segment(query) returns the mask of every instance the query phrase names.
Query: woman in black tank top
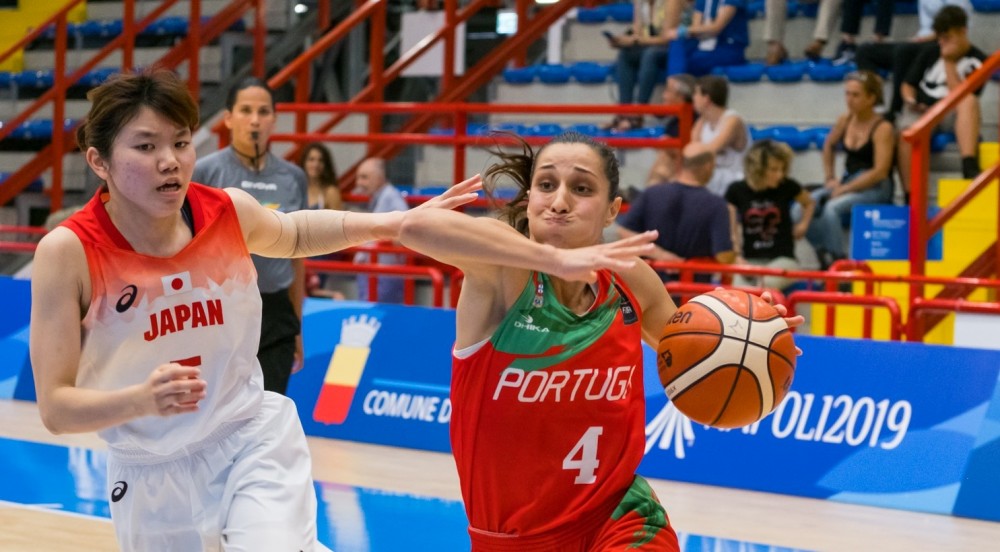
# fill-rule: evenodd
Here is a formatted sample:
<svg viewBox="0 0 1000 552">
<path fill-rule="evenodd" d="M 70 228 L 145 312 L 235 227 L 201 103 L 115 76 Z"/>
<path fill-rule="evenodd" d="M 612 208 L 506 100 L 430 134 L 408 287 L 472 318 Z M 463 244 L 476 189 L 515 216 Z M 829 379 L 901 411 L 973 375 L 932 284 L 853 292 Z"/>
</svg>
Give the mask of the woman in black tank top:
<svg viewBox="0 0 1000 552">
<path fill-rule="evenodd" d="M 849 74 L 844 82 L 845 98 L 848 110 L 840 116 L 828 135 L 823 148 L 823 161 L 825 180 L 823 188 L 812 193 L 817 203 L 817 210 L 806 237 L 814 247 L 824 267 L 833 260 L 847 257 L 844 226 L 848 225 L 852 207 L 857 204 L 890 203 L 894 187 L 891 175 L 895 137 L 893 126 L 873 109 L 882 102 L 882 80 L 874 73 L 863 71 Z M 838 145 L 846 152 L 845 169 L 839 179 L 834 171 L 835 149 Z"/>
</svg>

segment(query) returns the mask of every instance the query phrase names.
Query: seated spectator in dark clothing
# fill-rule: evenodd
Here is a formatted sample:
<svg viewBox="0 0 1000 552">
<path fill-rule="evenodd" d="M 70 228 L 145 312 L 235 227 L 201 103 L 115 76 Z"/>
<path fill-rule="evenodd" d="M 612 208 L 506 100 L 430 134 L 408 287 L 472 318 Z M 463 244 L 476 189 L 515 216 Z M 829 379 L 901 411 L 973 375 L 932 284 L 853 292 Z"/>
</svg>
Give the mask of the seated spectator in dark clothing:
<svg viewBox="0 0 1000 552">
<path fill-rule="evenodd" d="M 968 36 L 968 20 L 966 12 L 958 6 L 946 6 L 940 10 L 934 19 L 933 27 L 936 37 L 936 43 L 921 51 L 919 56 L 910 64 L 899 91 L 904 104 L 898 123 L 900 129 L 906 129 L 914 123 L 934 104 L 945 97 L 981 66 L 987 55 L 970 43 Z M 978 148 L 981 120 L 979 96 L 982 92 L 981 86 L 975 93 L 962 99 L 954 110 L 939 123 L 938 130 L 954 131 L 962 161 L 962 173 L 964 178 L 973 178 L 979 174 Z M 899 144 L 898 164 L 905 191 L 910 192 L 910 173 L 911 145 L 902 139 Z"/>
<path fill-rule="evenodd" d="M 705 189 L 705 185 L 711 178 L 715 156 L 705 144 L 690 143 L 684 148 L 681 169 L 675 181 L 647 188 L 629 205 L 629 210 L 618 218 L 618 233 L 622 238 L 653 229 L 660 231 L 654 250 L 648 257 L 653 260 L 664 261 L 682 261 L 687 259 L 704 258 L 714 259 L 721 263 L 732 263 L 735 257 L 730 226 L 730 215 L 725 200 Z"/>
<path fill-rule="evenodd" d="M 917 32 L 908 42 L 876 42 L 863 44 L 858 46 L 855 59 L 858 69 L 874 72 L 889 71 L 892 77 L 892 92 L 886 118 L 893 122 L 904 104 L 900 95 L 900 87 L 910 65 L 919 55 L 922 50 L 931 47 L 936 38 L 933 29 L 933 20 L 941 9 L 949 4 L 963 8 L 968 14 L 973 9 L 969 0 L 918 0 L 918 10 L 919 28 Z"/>
<path fill-rule="evenodd" d="M 749 31 L 747 5 L 747 0 L 697 0 L 690 27 L 682 25 L 666 33 L 672 40 L 668 54 L 667 74 L 687 73 L 697 76 L 707 75 L 716 67 L 739 65 L 746 63 L 745 50 L 749 43 Z"/>
<path fill-rule="evenodd" d="M 846 258 L 847 249 L 842 220 L 850 215 L 853 205 L 865 204 L 890 203 L 893 192 L 892 169 L 895 134 L 892 124 L 873 110 L 883 101 L 882 79 L 872 72 L 860 71 L 847 75 L 844 85 L 847 112 L 840 116 L 827 137 L 823 148 L 824 186 L 813 193 L 818 209 L 805 235 L 816 251 L 822 266 L 826 269 L 834 260 Z M 840 178 L 836 177 L 834 167 L 835 151 L 838 147 L 846 152 L 845 169 Z"/>
<path fill-rule="evenodd" d="M 679 148 L 668 148 L 658 151 L 646 182 L 646 187 L 670 181 L 676 174 L 679 169 L 681 153 Z M 668 77 L 666 83 L 662 97 L 664 105 L 691 105 L 695 86 L 695 79 L 689 74 L 678 74 Z M 679 118 L 672 115 L 667 117 L 664 127 L 665 136 L 676 137 L 680 135 Z"/>
<path fill-rule="evenodd" d="M 734 241 L 738 255 L 736 263 L 795 271 L 801 268 L 795 256 L 795 241 L 804 237 L 812 218 L 815 205 L 813 198 L 799 183 L 788 176 L 794 154 L 790 147 L 783 143 L 770 140 L 762 140 L 752 145 L 745 159 L 745 180 L 733 182 L 724 193 L 734 219 Z M 733 284 L 779 289 L 783 289 L 794 283 L 794 279 L 778 276 L 755 277 L 736 275 Z M 793 223 L 790 206 L 796 202 L 801 206 L 801 215 L 798 221 Z"/>
<path fill-rule="evenodd" d="M 632 26 L 626 34 L 608 36 L 611 46 L 617 49 L 616 76 L 619 92 L 619 104 L 649 104 L 654 89 L 666 67 L 669 41 L 666 31 L 676 29 L 679 24 L 690 25 L 692 9 L 687 0 L 634 0 L 634 18 Z M 619 115 L 612 121 L 610 128 L 620 131 L 643 127 L 642 115 Z"/>
<path fill-rule="evenodd" d="M 857 47 L 857 36 L 859 32 L 864 6 L 869 0 L 844 0 L 841 24 L 842 38 L 835 55 L 833 63 L 837 65 L 853 62 L 855 58 Z M 877 44 L 882 42 L 890 35 L 894 9 L 894 0 L 872 0 L 876 11 L 874 34 L 874 40 Z"/>
</svg>

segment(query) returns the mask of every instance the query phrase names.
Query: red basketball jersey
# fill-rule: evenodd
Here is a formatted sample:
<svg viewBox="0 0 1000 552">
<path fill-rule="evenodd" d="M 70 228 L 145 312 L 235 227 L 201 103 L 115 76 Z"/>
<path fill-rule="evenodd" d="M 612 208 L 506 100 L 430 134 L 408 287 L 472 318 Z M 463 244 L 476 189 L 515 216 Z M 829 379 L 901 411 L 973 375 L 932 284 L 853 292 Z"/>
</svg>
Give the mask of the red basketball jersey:
<svg viewBox="0 0 1000 552">
<path fill-rule="evenodd" d="M 144 416 L 98 432 L 114 449 L 137 449 L 166 457 L 209 437 L 225 423 L 252 418 L 257 412 L 263 396 L 262 375 L 256 356 L 260 333 L 261 302 L 254 269 L 233 203 L 226 192 L 192 183 L 186 193 L 194 235 L 190 242 L 172 257 L 156 257 L 136 252 L 112 222 L 105 208 L 106 192 L 99 192 L 88 204 L 62 224 L 77 234 L 86 254 L 92 289 L 89 309 L 82 322 L 84 333 L 76 386 L 102 390 L 119 389 L 143 382 L 158 365 L 171 362 L 199 367 L 207 386 L 207 397 L 199 403 L 199 411 L 178 416 Z"/>
<path fill-rule="evenodd" d="M 609 517 L 630 486 L 644 450 L 644 404 L 640 313 L 633 295 L 610 271 L 601 271 L 596 287 L 597 300 L 588 312 L 578 316 L 557 301 L 545 274 L 535 273 L 488 343 L 455 352 L 451 391 L 452 403 L 451 438 L 467 513 L 473 531 L 529 536 L 554 531 L 594 529 Z"/>
</svg>

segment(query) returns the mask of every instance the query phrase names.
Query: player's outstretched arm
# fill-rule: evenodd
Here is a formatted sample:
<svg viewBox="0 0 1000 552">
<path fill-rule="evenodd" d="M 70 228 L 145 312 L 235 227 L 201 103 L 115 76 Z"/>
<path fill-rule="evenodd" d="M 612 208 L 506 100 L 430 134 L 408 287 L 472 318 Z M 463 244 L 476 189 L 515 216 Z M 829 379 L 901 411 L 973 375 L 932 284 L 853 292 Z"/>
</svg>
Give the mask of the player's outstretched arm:
<svg viewBox="0 0 1000 552">
<path fill-rule="evenodd" d="M 489 267 L 506 267 L 541 271 L 566 280 L 591 281 L 596 280 L 596 271 L 601 269 L 624 270 L 639 262 L 637 257 L 650 251 L 656 232 L 646 232 L 620 241 L 573 249 L 562 249 L 532 241 L 501 221 L 485 217 L 473 217 L 450 211 L 437 210 L 410 211 L 404 221 L 399 240 L 404 246 L 466 271 L 473 272 Z"/>
<path fill-rule="evenodd" d="M 459 207 L 475 199 L 477 190 L 481 189 L 481 179 L 478 175 L 451 187 L 443 193 L 411 211 L 382 213 L 358 213 L 330 210 L 304 210 L 286 214 L 263 207 L 247 193 L 237 188 L 226 188 L 236 208 L 249 251 L 264 256 L 281 258 L 304 257 L 325 254 L 376 240 L 397 240 L 404 219 L 412 212 L 442 211 Z"/>
<path fill-rule="evenodd" d="M 32 282 L 32 301 L 29 346 L 40 414 L 45 427 L 55 434 L 97 431 L 124 423 L 144 415 L 169 415 L 197 410 L 197 402 L 204 398 L 205 382 L 198 377 L 197 369 L 166 364 L 154 370 L 144 383 L 116 390 L 96 390 L 76 387 L 76 382 L 81 353 L 81 321 L 90 298 L 90 283 L 84 250 L 76 236 L 68 229 L 58 227 L 41 240 L 35 254 Z"/>
</svg>

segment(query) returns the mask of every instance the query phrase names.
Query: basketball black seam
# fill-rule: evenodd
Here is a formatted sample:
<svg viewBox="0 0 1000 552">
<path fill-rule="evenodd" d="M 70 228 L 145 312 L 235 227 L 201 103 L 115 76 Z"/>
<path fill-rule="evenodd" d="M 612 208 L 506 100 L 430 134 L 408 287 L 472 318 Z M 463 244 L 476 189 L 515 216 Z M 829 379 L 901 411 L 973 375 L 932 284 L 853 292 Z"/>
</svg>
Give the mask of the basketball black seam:
<svg viewBox="0 0 1000 552">
<path fill-rule="evenodd" d="M 726 337 L 717 333 L 702 331 L 688 331 L 684 332 L 678 332 L 666 337 L 661 337 L 659 342 L 661 343 L 666 339 L 673 336 L 682 335 L 710 335 L 718 337 Z M 702 305 L 706 310 L 710 314 L 716 318 L 720 328 L 724 331 L 725 327 L 721 318 L 715 311 L 705 305 Z M 720 338 L 715 347 L 704 356 L 697 360 L 700 363 L 709 357 L 720 348 L 723 341 Z M 694 386 L 693 383 L 676 395 L 672 400 L 677 400 L 689 389 Z M 674 378 L 666 382 L 660 381 L 667 387 L 687 371 L 681 373 Z M 696 382 L 701 380 L 703 378 L 699 378 Z"/>
<path fill-rule="evenodd" d="M 745 362 L 748 349 L 750 332 L 753 324 L 753 303 L 748 292 L 742 292 L 745 294 L 748 308 L 746 317 L 747 321 L 747 328 L 743 340 L 743 349 L 739 364 L 739 368 L 726 398 L 716 417 L 710 425 L 715 425 L 721 418 L 728 407 L 738 385 L 739 378 L 745 370 Z M 761 406 L 758 410 L 757 418 L 759 418 L 763 407 L 763 400 L 760 388 L 760 381 L 754 376 L 757 386 L 759 402 Z M 739 313 L 730 308 L 736 316 L 744 316 Z M 728 304 L 725 305 L 729 308 Z"/>
</svg>

